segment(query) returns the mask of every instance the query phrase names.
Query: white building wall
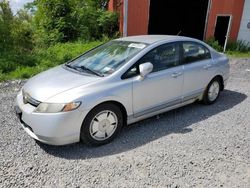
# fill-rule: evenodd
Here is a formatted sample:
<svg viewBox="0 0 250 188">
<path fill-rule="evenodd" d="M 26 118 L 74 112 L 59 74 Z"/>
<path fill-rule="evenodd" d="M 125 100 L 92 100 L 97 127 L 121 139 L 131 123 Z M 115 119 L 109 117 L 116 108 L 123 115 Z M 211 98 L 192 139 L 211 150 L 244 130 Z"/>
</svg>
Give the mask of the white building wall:
<svg viewBox="0 0 250 188">
<path fill-rule="evenodd" d="M 238 36 L 238 40 L 240 40 L 244 41 L 249 42 L 249 47 L 250 45 L 250 0 L 245 0 L 245 2 L 242 18 L 239 32 Z"/>
</svg>

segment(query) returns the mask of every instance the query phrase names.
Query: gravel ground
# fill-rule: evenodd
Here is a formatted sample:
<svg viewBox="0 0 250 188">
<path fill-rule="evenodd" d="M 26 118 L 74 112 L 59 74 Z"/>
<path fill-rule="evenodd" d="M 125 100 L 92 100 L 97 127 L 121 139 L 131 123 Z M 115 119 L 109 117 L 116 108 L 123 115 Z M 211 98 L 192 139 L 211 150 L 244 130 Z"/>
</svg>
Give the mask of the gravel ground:
<svg viewBox="0 0 250 188">
<path fill-rule="evenodd" d="M 123 187 L 250 187 L 250 66 L 250 59 L 233 59 L 231 63 L 231 78 L 225 90 L 216 104 L 207 106 L 197 103 L 148 119 L 124 128 L 118 138 L 108 145 L 97 147 L 88 147 L 81 143 L 65 146 L 56 147 L 37 143 L 26 134 L 19 124 L 13 110 L 14 98 L 24 81 L 13 81 L 0 84 L 0 187 Z"/>
</svg>

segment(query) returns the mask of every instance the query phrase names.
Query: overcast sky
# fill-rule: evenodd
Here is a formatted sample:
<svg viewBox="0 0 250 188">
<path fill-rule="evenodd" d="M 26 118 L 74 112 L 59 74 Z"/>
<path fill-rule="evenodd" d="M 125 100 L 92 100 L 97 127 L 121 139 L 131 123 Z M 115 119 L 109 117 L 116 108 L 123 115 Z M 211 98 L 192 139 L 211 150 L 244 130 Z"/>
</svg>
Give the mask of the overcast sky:
<svg viewBox="0 0 250 188">
<path fill-rule="evenodd" d="M 18 11 L 17 10 L 21 9 L 22 7 L 23 9 L 24 4 L 29 3 L 27 2 L 31 2 L 34 0 L 9 0 L 10 4 L 11 7 L 14 14 Z"/>
</svg>

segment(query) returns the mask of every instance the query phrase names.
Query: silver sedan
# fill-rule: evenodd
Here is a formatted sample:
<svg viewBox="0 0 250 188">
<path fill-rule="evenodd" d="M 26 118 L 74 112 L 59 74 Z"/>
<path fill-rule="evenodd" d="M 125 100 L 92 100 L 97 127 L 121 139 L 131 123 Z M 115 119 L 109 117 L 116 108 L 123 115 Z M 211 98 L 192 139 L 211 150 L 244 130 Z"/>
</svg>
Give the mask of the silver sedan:
<svg viewBox="0 0 250 188">
<path fill-rule="evenodd" d="M 114 139 L 124 125 L 133 123 L 152 116 L 198 101 L 202 101 L 206 104 L 214 103 L 225 86 L 229 77 L 229 59 L 224 55 L 219 53 L 203 42 L 195 39 L 185 37 L 156 35 L 146 35 L 144 36 L 136 36 L 117 39 L 97 47 L 64 64 L 39 74 L 29 80 L 23 87 L 17 96 L 15 108 L 24 129 L 31 137 L 44 143 L 55 145 L 62 145 L 77 142 L 81 140 L 88 144 L 99 145 L 107 143 Z"/>
</svg>

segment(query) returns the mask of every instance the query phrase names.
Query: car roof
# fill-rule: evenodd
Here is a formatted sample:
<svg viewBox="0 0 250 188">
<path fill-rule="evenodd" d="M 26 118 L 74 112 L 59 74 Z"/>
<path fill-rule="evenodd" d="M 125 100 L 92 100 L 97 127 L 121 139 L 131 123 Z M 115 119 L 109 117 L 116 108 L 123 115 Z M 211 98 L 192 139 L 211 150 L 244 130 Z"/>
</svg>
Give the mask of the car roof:
<svg viewBox="0 0 250 188">
<path fill-rule="evenodd" d="M 162 41 L 171 41 L 190 40 L 196 40 L 188 37 L 179 36 L 169 35 L 140 35 L 136 36 L 132 36 L 115 39 L 121 41 L 126 41 L 135 42 L 151 44 Z"/>
</svg>

